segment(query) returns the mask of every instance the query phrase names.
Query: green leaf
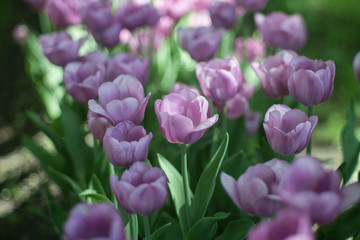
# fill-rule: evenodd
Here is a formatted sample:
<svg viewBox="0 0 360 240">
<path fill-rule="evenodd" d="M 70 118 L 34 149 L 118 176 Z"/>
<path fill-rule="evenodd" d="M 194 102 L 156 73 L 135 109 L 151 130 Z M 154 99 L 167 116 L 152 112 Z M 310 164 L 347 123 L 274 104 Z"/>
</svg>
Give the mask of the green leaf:
<svg viewBox="0 0 360 240">
<path fill-rule="evenodd" d="M 154 240 L 160 239 L 162 236 L 168 229 L 172 224 L 171 222 L 168 223 L 162 226 L 156 230 L 151 234 L 151 239 Z"/>
<path fill-rule="evenodd" d="M 52 168 L 49 168 L 49 172 L 55 177 L 62 181 L 72 188 L 73 192 L 74 190 L 76 194 L 78 194 L 82 191 L 80 185 L 79 187 L 78 183 L 68 176 Z"/>
<path fill-rule="evenodd" d="M 66 211 L 58 204 L 52 196 L 47 186 L 47 196 L 49 212 L 49 216 L 52 223 L 55 227 L 56 231 L 60 234 L 58 235 L 62 235 L 63 223 L 65 222 L 67 215 Z"/>
<path fill-rule="evenodd" d="M 112 204 L 112 201 L 111 201 L 104 195 L 97 193 L 95 190 L 91 189 L 87 189 L 78 194 L 81 197 L 85 197 L 89 198 L 94 202 L 107 202 Z"/>
<path fill-rule="evenodd" d="M 218 149 L 215 154 L 205 168 L 199 179 L 195 192 L 194 204 L 192 206 L 192 214 L 193 212 L 192 221 L 193 223 L 204 216 L 214 191 L 216 183 L 216 179 L 227 150 L 229 140 L 229 136 L 226 132 L 226 136 L 222 143 Z"/>
<path fill-rule="evenodd" d="M 210 230 L 216 225 L 218 221 L 227 218 L 230 214 L 231 213 L 218 212 L 220 213 L 216 213 L 213 217 L 206 217 L 202 218 L 195 223 L 189 232 L 187 236 L 187 240 L 192 240 L 205 239 L 203 240 L 209 239 L 213 239 L 215 232 L 211 231 Z"/>
<path fill-rule="evenodd" d="M 341 142 L 343 150 L 343 160 L 346 164 L 346 166 L 341 173 L 343 177 L 344 185 L 349 180 L 357 164 L 357 161 L 360 149 L 360 144 L 355 135 L 355 130 L 357 125 L 357 121 L 355 113 L 353 100 L 352 102 L 351 100 L 347 109 L 347 122 L 342 132 L 341 138 Z"/>
<path fill-rule="evenodd" d="M 228 239 L 235 240 L 241 240 L 245 239 L 250 228 L 254 226 L 254 223 L 250 220 L 241 219 L 233 221 L 232 221 L 228 223 L 223 233 L 214 240 L 230 240 Z"/>
<path fill-rule="evenodd" d="M 104 188 L 101 182 L 95 173 L 94 175 L 93 173 L 91 181 L 89 185 L 92 189 L 101 194 L 106 196 L 106 193 Z"/>
</svg>

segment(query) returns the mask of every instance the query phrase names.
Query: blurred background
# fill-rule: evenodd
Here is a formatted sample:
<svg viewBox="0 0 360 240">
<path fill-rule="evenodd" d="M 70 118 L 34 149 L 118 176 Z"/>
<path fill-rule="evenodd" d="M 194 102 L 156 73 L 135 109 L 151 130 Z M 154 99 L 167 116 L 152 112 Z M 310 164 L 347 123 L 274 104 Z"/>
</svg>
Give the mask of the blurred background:
<svg viewBox="0 0 360 240">
<path fill-rule="evenodd" d="M 0 98 L 0 239 L 54 239 L 58 238 L 49 217 L 47 194 L 48 190 L 43 187 L 47 180 L 34 157 L 21 145 L 21 139 L 24 134 L 32 136 L 43 145 L 47 144 L 27 117 L 26 112 L 30 110 L 45 116 L 49 111 L 49 103 L 46 97 L 40 94 L 40 89 L 50 87 L 44 85 L 42 72 L 34 65 L 30 58 L 25 57 L 31 51 L 40 50 L 26 48 L 18 42 L 13 40 L 13 31 L 19 24 L 23 24 L 32 32 L 39 33 L 43 22 L 43 15 L 36 12 L 22 0 L 0 1 L 0 8 L 3 12 L 0 16 L 0 77 L 1 83 Z M 270 0 L 263 12 L 282 11 L 288 14 L 298 13 L 303 16 L 307 25 L 308 35 L 308 40 L 304 48 L 298 53 L 313 59 L 334 60 L 336 67 L 336 73 L 334 91 L 329 102 L 316 106 L 313 111 L 315 115 L 319 115 L 319 123 L 314 135 L 315 148 L 319 153 L 340 155 L 340 135 L 346 119 L 346 110 L 349 100 L 355 100 L 356 115 L 360 117 L 360 85 L 354 76 L 352 65 L 354 56 L 360 49 L 360 5 L 358 0 Z M 29 35 L 24 41 L 36 41 L 36 35 Z M 23 30 L 26 34 L 26 28 L 20 28 L 20 36 Z M 58 73 L 55 68 L 54 76 Z"/>
</svg>

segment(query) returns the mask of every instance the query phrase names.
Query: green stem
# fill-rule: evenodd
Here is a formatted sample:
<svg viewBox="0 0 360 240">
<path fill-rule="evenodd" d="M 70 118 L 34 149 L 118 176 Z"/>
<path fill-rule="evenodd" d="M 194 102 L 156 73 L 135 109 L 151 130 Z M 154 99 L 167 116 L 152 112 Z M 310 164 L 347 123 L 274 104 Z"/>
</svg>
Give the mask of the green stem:
<svg viewBox="0 0 360 240">
<path fill-rule="evenodd" d="M 311 155 L 312 147 L 312 139 L 310 135 L 310 139 L 308 144 L 307 149 L 306 151 L 307 155 Z M 312 108 L 314 107 L 310 106 L 308 108 L 308 117 L 311 117 L 312 115 L 312 111 L 313 109 Z"/>
<path fill-rule="evenodd" d="M 145 240 L 151 240 L 151 234 L 149 222 L 149 219 L 147 215 L 143 215 L 144 228 L 145 234 Z"/>
<path fill-rule="evenodd" d="M 226 135 L 227 129 L 227 111 L 226 104 L 225 102 L 223 106 L 222 119 L 222 138 L 224 139 Z"/>
<path fill-rule="evenodd" d="M 130 217 L 130 223 L 131 239 L 136 240 L 138 239 L 138 222 L 137 215 L 135 214 L 131 214 Z"/>
<path fill-rule="evenodd" d="M 185 216 L 187 224 L 187 230 L 191 229 L 190 228 L 190 220 L 189 209 L 191 205 L 191 202 L 189 190 L 190 189 L 189 184 L 188 172 L 187 165 L 187 150 L 186 152 L 187 145 L 185 144 L 181 144 L 181 164 L 182 174 L 183 184 L 185 199 Z"/>
</svg>

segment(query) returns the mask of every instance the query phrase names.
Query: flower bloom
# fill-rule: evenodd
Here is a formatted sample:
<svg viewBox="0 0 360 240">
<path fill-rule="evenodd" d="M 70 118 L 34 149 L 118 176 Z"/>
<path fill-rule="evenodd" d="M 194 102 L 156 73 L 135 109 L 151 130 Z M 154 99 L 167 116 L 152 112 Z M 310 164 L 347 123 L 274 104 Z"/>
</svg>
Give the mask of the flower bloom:
<svg viewBox="0 0 360 240">
<path fill-rule="evenodd" d="M 358 52 L 355 56 L 353 62 L 353 68 L 355 76 L 360 83 L 360 52 Z"/>
<path fill-rule="evenodd" d="M 146 160 L 151 139 L 152 139 L 152 133 L 146 134 L 146 130 L 141 126 L 137 126 L 133 123 L 129 121 L 123 121 L 118 124 L 114 127 L 107 128 L 106 132 L 103 139 L 103 144 L 105 153 L 108 159 L 114 166 L 120 167 L 124 167 L 131 166 L 135 162 L 143 162 Z"/>
<path fill-rule="evenodd" d="M 268 109 L 265 115 L 264 124 L 263 124 L 267 139 L 270 145 L 275 152 L 282 155 L 289 155 L 300 152 L 306 147 L 309 142 L 312 133 L 318 121 L 318 116 L 311 116 L 310 118 L 303 112 L 297 109 L 292 109 L 285 105 L 281 104 L 275 104 Z"/>
<path fill-rule="evenodd" d="M 123 121 L 128 120 L 138 124 L 142 121 L 144 117 L 144 113 L 148 100 L 150 96 L 150 92 L 144 99 L 144 91 L 143 87 L 139 81 L 135 78 L 129 75 L 121 75 L 112 82 L 106 82 L 101 85 L 98 89 L 98 94 L 100 103 L 98 103 L 93 99 L 89 100 L 88 104 L 89 108 L 92 112 L 97 114 L 103 117 L 113 126 Z"/>
<path fill-rule="evenodd" d="M 245 122 L 246 136 L 249 137 L 255 134 L 257 131 L 259 127 L 260 119 L 260 113 L 256 112 L 252 112 L 248 110 L 245 114 Z"/>
<path fill-rule="evenodd" d="M 230 99 L 235 96 L 244 80 L 239 64 L 235 57 L 229 56 L 223 59 L 215 59 L 208 62 L 201 62 L 197 64 L 196 70 L 196 74 L 200 84 L 202 91 L 206 97 L 216 102 L 224 102 Z"/>
<path fill-rule="evenodd" d="M 157 9 L 164 15 L 171 17 L 172 19 L 176 20 L 182 17 L 186 13 L 191 10 L 192 4 L 192 0 L 156 0 L 158 1 L 154 1 L 154 4 Z"/>
<path fill-rule="evenodd" d="M 107 203 L 90 204 L 84 203 L 79 203 L 72 209 L 64 225 L 64 231 L 63 240 L 78 240 L 80 239 L 85 240 L 102 239 L 111 240 L 125 240 L 125 233 L 124 224 L 122 219 L 119 213 L 115 207 Z"/>
<path fill-rule="evenodd" d="M 45 7 L 45 10 L 50 19 L 56 26 L 61 27 L 66 27 L 70 25 L 76 25 L 80 23 L 81 23 L 81 13 L 80 6 L 81 0 L 47 0 Z"/>
<path fill-rule="evenodd" d="M 63 31 L 60 32 L 47 34 L 39 36 L 39 41 L 44 55 L 49 61 L 56 65 L 60 66 L 64 66 L 68 63 L 74 61 L 78 59 L 78 52 L 80 47 L 84 41 L 84 39 L 80 39 L 80 40 L 75 42 L 67 32 Z"/>
<path fill-rule="evenodd" d="M 222 27 L 226 29 L 229 29 L 233 27 L 236 21 L 236 10 L 234 6 L 229 3 L 225 2 L 216 2 L 212 4 L 211 4 L 209 8 L 209 10 L 213 26 L 218 27 Z"/>
<path fill-rule="evenodd" d="M 244 40 L 243 38 L 239 37 L 235 39 L 234 46 L 234 50 L 239 59 L 242 59 L 246 57 L 247 62 L 252 62 L 254 59 L 263 57 L 264 56 L 266 52 L 266 48 L 265 44 L 262 39 L 256 38 L 248 38 Z"/>
<path fill-rule="evenodd" d="M 101 66 L 106 66 L 106 65 L 108 58 L 106 54 L 102 51 L 101 50 L 97 50 L 92 52 L 91 52 L 86 55 L 81 57 L 80 60 L 83 62 L 90 62 L 96 65 Z"/>
<path fill-rule="evenodd" d="M 106 131 L 109 127 L 113 126 L 113 123 L 109 121 L 106 117 L 100 114 L 94 112 L 89 109 L 87 115 L 87 124 L 88 128 L 94 137 L 99 140 L 102 141 Z"/>
<path fill-rule="evenodd" d="M 261 63 L 257 61 L 252 62 L 251 65 L 254 71 L 260 80 L 262 90 L 267 97 L 272 98 L 278 98 L 283 97 L 289 94 L 288 85 L 287 68 L 291 61 L 297 56 L 296 52 L 289 50 L 283 50 L 273 55 L 268 57 Z"/>
<path fill-rule="evenodd" d="M 312 60 L 307 58 L 303 56 L 298 56 L 291 61 L 288 67 L 287 76 L 288 74 L 288 89 L 290 94 L 296 101 L 301 103 L 306 106 L 310 106 L 322 103 L 328 100 L 332 93 L 333 89 L 335 74 L 335 63 L 331 60 L 324 62 L 321 60 Z"/>
<path fill-rule="evenodd" d="M 181 91 L 164 96 L 162 100 L 158 99 L 155 102 L 155 112 L 157 116 L 161 133 L 169 142 L 187 144 L 193 143 L 200 139 L 202 135 L 206 132 L 208 128 L 215 124 L 218 119 L 218 113 L 209 118 L 209 105 L 207 100 L 197 92 L 190 89 L 183 89 Z"/>
<path fill-rule="evenodd" d="M 221 173 L 220 178 L 223 187 L 236 206 L 248 214 L 268 217 L 272 216 L 282 208 L 283 204 L 279 196 L 276 195 L 278 186 L 283 174 L 289 166 L 287 162 L 277 159 L 273 159 L 263 164 L 257 164 L 248 168 L 245 173 L 240 176 L 237 181 L 232 177 L 223 172 Z"/>
<path fill-rule="evenodd" d="M 109 27 L 112 23 L 113 22 L 112 9 L 111 11 L 112 6 L 112 2 L 110 1 L 83 1 L 81 7 L 81 9 L 82 23 L 86 25 L 90 30 L 95 31 L 100 31 L 105 28 Z"/>
<path fill-rule="evenodd" d="M 176 82 L 173 87 L 173 88 L 169 90 L 169 94 L 171 93 L 175 93 L 179 92 L 184 89 L 190 89 L 196 92 L 200 95 L 200 93 L 196 87 L 188 86 L 187 84 Z"/>
<path fill-rule="evenodd" d="M 279 194 L 284 201 L 290 206 L 299 210 L 309 215 L 313 222 L 317 222 L 320 224 L 325 224 L 335 219 L 341 211 L 360 200 L 360 184 L 358 183 L 352 184 L 344 188 L 340 188 L 341 178 L 338 172 L 334 170 L 325 170 L 319 160 L 310 156 L 302 156 L 294 160 L 294 161 L 285 173 L 279 188 Z"/>
<path fill-rule="evenodd" d="M 114 20 L 110 26 L 99 31 L 90 30 L 90 32 L 96 41 L 98 43 L 108 48 L 112 48 L 118 45 L 120 41 L 119 35 L 122 28 L 122 25 L 114 19 Z"/>
<path fill-rule="evenodd" d="M 163 206 L 167 199 L 168 195 L 168 180 L 163 170 L 156 167 L 151 168 L 146 164 L 142 162 L 135 162 L 131 167 L 122 174 L 120 181 L 116 175 L 111 175 L 110 182 L 112 190 L 120 206 L 125 209 L 128 213 L 133 214 L 149 215 Z"/>
<path fill-rule="evenodd" d="M 206 61 L 210 59 L 214 56 L 217 51 L 221 41 L 221 32 L 213 27 L 198 27 L 196 28 L 179 28 L 178 33 L 179 43 L 183 49 L 187 51 L 194 60 L 198 61 Z"/>
<path fill-rule="evenodd" d="M 95 64 L 90 62 L 72 62 L 67 64 L 63 73 L 65 87 L 67 92 L 77 101 L 86 105 L 90 99 L 97 99 L 99 86 L 103 83 L 105 75 L 105 67 L 100 65 Z"/>
<path fill-rule="evenodd" d="M 235 0 L 235 3 L 239 6 L 245 8 L 247 10 L 255 11 L 262 10 L 265 6 L 267 4 L 267 0 Z"/>
<path fill-rule="evenodd" d="M 312 224 L 308 216 L 302 213 L 292 209 L 286 209 L 279 214 L 276 219 L 269 221 L 265 221 L 261 223 L 253 229 L 251 230 L 247 239 L 250 240 L 278 240 L 282 239 L 287 240 L 293 239 L 306 240 L 315 240 L 314 234 L 312 230 Z"/>
<path fill-rule="evenodd" d="M 301 15 L 297 14 L 289 16 L 281 12 L 273 12 L 266 16 L 260 13 L 255 13 L 255 22 L 258 29 L 263 37 L 265 43 L 271 46 L 275 47 L 279 47 L 287 49 L 298 50 L 303 46 L 306 40 L 306 27 L 303 19 Z"/>
</svg>

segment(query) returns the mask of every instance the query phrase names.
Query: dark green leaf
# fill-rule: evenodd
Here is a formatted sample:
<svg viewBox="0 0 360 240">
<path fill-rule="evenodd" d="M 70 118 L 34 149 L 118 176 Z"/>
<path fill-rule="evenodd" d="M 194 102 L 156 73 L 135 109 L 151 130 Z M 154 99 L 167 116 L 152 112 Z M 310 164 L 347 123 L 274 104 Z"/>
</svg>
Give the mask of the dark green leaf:
<svg viewBox="0 0 360 240">
<path fill-rule="evenodd" d="M 95 190 L 91 189 L 87 189 L 78 194 L 81 197 L 85 197 L 89 198 L 94 202 L 105 202 L 112 203 L 106 196 L 98 193 Z"/>
<path fill-rule="evenodd" d="M 237 220 L 229 222 L 226 227 L 223 233 L 218 237 L 214 240 L 230 240 L 228 239 L 235 240 L 241 240 L 245 239 L 250 228 L 254 226 L 254 224 L 251 220 L 239 219 L 241 220 Z"/>
<path fill-rule="evenodd" d="M 156 230 L 151 234 L 151 239 L 154 240 L 160 239 L 163 235 L 168 229 L 172 224 L 171 222 L 169 223 L 168 223 L 162 226 Z"/>
<path fill-rule="evenodd" d="M 89 184 L 92 188 L 93 189 L 97 192 L 103 195 L 106 195 L 106 193 L 102 184 L 98 177 L 97 178 L 96 174 L 93 174 L 92 177 L 90 184 Z"/>
<path fill-rule="evenodd" d="M 49 211 L 50 219 L 55 228 L 59 234 L 60 235 L 62 235 L 63 223 L 65 222 L 67 215 L 66 211 L 57 203 L 56 202 L 50 193 L 50 192 L 47 188 L 47 196 Z"/>
</svg>

